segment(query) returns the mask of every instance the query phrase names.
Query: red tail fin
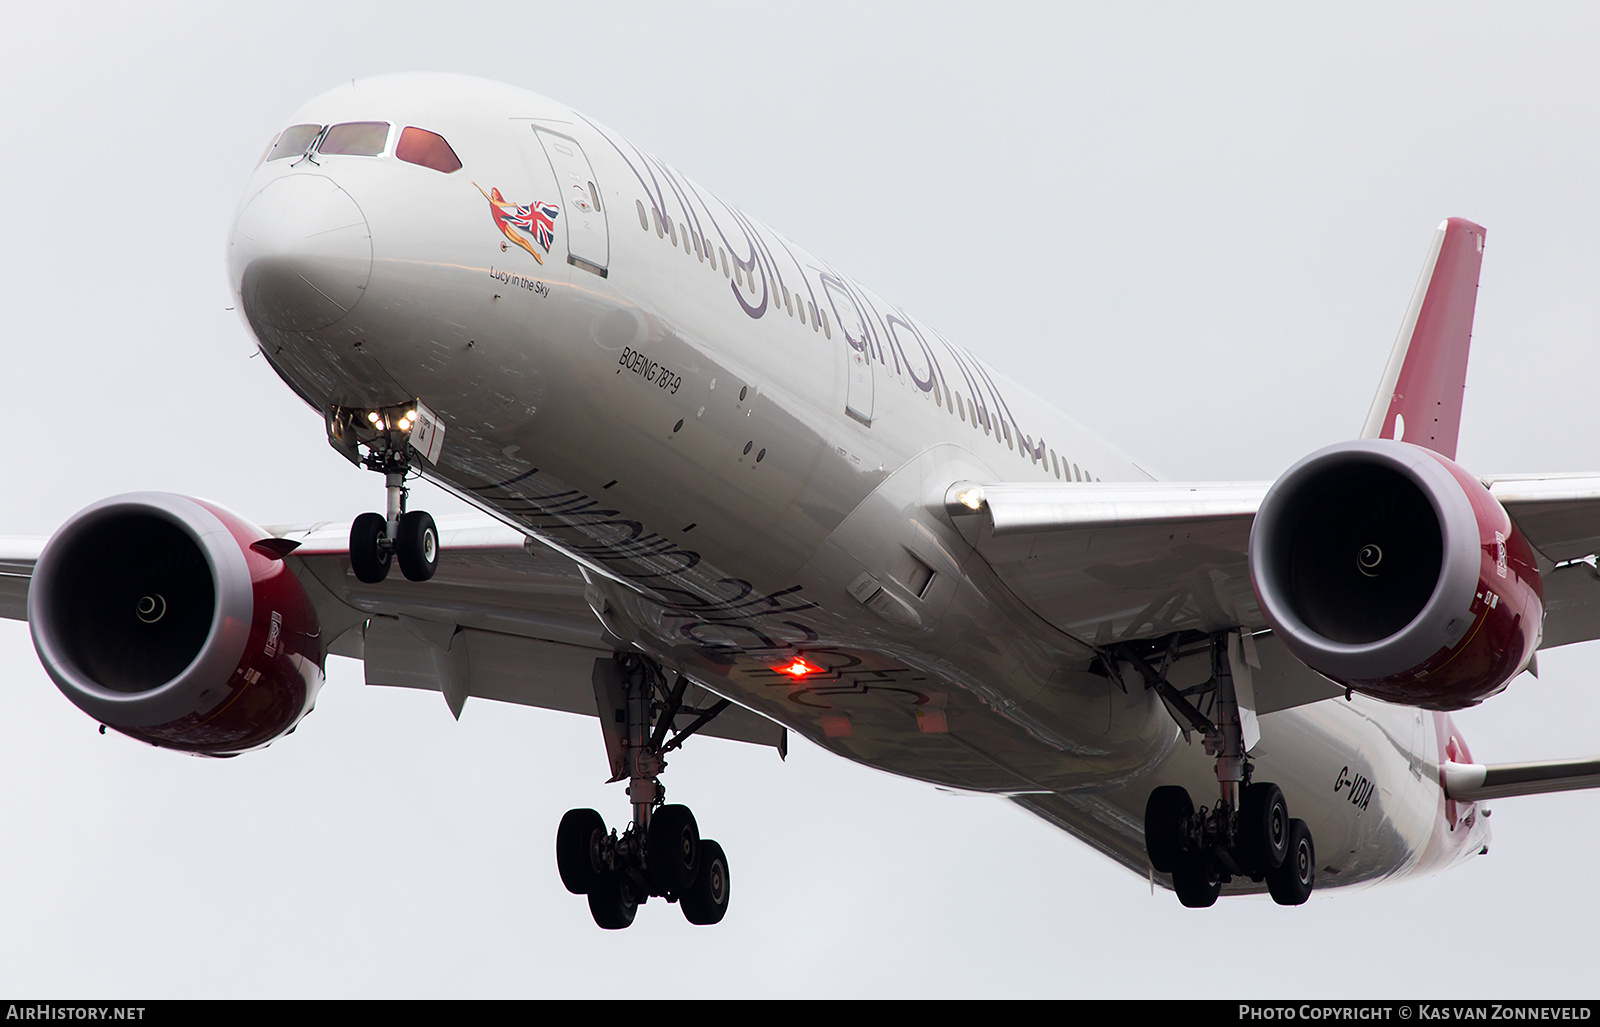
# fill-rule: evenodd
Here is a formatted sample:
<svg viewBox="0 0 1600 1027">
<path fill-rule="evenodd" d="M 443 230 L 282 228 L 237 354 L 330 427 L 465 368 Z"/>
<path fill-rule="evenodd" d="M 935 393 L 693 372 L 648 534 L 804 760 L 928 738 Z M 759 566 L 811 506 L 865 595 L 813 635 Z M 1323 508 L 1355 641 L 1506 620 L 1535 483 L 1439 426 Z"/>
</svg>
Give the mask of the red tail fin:
<svg viewBox="0 0 1600 1027">
<path fill-rule="evenodd" d="M 1439 227 L 1361 437 L 1402 439 L 1455 459 L 1467 363 L 1485 234 L 1483 227 L 1459 218 L 1450 218 Z"/>
</svg>

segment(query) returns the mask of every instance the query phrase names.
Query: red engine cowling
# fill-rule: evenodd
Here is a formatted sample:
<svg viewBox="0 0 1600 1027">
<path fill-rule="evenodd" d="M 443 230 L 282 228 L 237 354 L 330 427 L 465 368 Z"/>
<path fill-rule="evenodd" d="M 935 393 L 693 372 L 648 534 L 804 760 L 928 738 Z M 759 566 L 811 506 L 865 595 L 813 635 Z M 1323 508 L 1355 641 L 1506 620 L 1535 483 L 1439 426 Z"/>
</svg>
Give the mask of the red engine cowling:
<svg viewBox="0 0 1600 1027">
<path fill-rule="evenodd" d="M 1323 449 L 1292 466 L 1268 491 L 1255 518 L 1248 547 L 1253 585 L 1264 616 L 1288 648 L 1308 666 L 1339 683 L 1386 701 L 1448 711 L 1473 705 L 1502 690 L 1527 665 L 1538 646 L 1542 629 L 1542 586 L 1531 547 L 1505 511 L 1480 482 L 1446 457 L 1406 442 L 1361 439 Z"/>
<path fill-rule="evenodd" d="M 317 615 L 301 585 L 270 545 L 252 546 L 271 537 L 229 511 L 205 502 L 163 493 L 133 493 L 104 500 L 81 511 L 58 530 L 42 551 L 29 587 L 28 614 L 34 645 L 46 670 L 68 699 L 101 723 L 155 746 L 222 757 L 261 747 L 291 730 L 312 706 L 323 679 L 323 654 Z"/>
</svg>

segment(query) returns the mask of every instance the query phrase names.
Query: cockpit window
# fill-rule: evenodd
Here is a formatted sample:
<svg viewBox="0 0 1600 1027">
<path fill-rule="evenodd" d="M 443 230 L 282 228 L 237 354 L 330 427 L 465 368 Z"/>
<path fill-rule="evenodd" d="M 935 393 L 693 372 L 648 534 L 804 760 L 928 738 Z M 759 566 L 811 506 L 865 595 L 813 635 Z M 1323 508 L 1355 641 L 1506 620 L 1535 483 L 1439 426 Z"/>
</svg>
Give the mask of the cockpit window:
<svg viewBox="0 0 1600 1027">
<path fill-rule="evenodd" d="M 263 151 L 257 163 L 257 167 L 264 163 L 268 158 L 276 144 L 280 135 L 275 134 Z"/>
<path fill-rule="evenodd" d="M 414 127 L 408 127 L 403 130 L 396 148 L 395 154 L 398 159 L 449 174 L 461 168 L 462 163 L 446 140 L 434 132 Z"/>
<path fill-rule="evenodd" d="M 266 161 L 290 157 L 299 157 L 305 154 L 322 130 L 323 126 L 314 124 L 293 125 L 281 133 L 267 156 Z"/>
<path fill-rule="evenodd" d="M 319 154 L 330 155 L 359 155 L 374 156 L 383 153 L 390 125 L 384 122 L 355 122 L 335 125 L 329 128 L 317 149 Z"/>
</svg>

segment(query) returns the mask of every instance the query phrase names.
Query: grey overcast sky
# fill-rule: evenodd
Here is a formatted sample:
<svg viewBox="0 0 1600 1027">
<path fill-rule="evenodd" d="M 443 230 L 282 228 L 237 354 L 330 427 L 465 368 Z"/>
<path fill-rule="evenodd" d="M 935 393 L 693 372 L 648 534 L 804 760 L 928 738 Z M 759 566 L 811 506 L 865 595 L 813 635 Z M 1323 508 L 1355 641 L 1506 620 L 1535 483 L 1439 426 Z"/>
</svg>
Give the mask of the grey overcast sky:
<svg viewBox="0 0 1600 1027">
<path fill-rule="evenodd" d="M 1595 8 L 1576 4 L 518 4 L 11 4 L 0 32 L 0 376 L 7 402 L 0 532 L 42 534 L 97 497 L 156 488 L 216 499 L 266 524 L 347 519 L 379 504 L 379 484 L 329 451 L 320 424 L 257 358 L 227 294 L 223 250 L 234 204 L 261 149 L 302 101 L 354 76 L 437 69 L 501 79 L 577 106 L 966 344 L 1173 479 L 1271 479 L 1306 452 L 1357 433 L 1436 224 L 1454 214 L 1489 229 L 1460 454 L 1478 472 L 1600 469 L 1597 203 L 1600 85 Z M 1585 793 L 1495 802 L 1491 853 L 1446 875 L 1353 893 L 1323 892 L 1299 910 L 1243 899 L 1195 912 L 1001 800 L 956 796 L 854 766 L 797 741 L 789 758 L 713 739 L 676 756 L 666 782 L 730 854 L 733 908 L 719 929 L 690 928 L 674 908 L 651 902 L 629 932 L 602 933 L 556 879 L 552 837 L 563 810 L 585 804 L 622 817 L 592 720 L 474 700 L 455 724 L 438 696 L 363 687 L 356 663 L 335 659 L 317 711 L 294 736 L 235 761 L 189 759 L 97 733 L 38 669 L 24 624 L 3 623 L 0 642 L 0 994 L 39 996 L 1593 996 L 1600 879 L 1593 867 L 1600 795 Z M 1593 643 L 1542 655 L 1541 673 L 1460 719 L 1480 760 L 1589 756 L 1600 749 L 1600 651 Z"/>
</svg>

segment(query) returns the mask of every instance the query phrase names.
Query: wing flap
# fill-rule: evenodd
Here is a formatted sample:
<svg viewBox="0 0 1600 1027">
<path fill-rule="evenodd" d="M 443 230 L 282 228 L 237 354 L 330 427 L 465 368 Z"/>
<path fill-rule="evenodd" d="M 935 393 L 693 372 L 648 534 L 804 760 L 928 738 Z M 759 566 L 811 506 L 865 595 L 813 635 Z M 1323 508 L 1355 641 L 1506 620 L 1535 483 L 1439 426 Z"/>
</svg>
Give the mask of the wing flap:
<svg viewBox="0 0 1600 1027">
<path fill-rule="evenodd" d="M 1532 545 L 1554 564 L 1586 557 L 1600 552 L 1600 475 L 1516 475 L 1486 478 L 1493 495 L 1502 504 Z"/>
<path fill-rule="evenodd" d="M 440 691 L 458 717 L 468 696 L 589 716 L 597 716 L 597 701 L 592 681 L 595 660 L 611 660 L 613 651 L 475 629 L 461 629 L 441 635 L 429 630 L 429 625 L 404 617 L 374 617 L 364 632 L 364 670 L 366 684 Z M 785 728 L 743 707 L 728 706 L 697 733 L 783 749 L 786 743 Z M 675 720 L 674 728 L 683 730 L 720 697 L 694 684 L 685 695 L 685 709 Z"/>
<path fill-rule="evenodd" d="M 469 515 L 439 520 L 442 558 L 435 576 L 422 586 L 394 575 L 376 585 L 360 582 L 348 566 L 348 525 L 330 524 L 278 532 L 302 544 L 287 558 L 314 601 L 326 632 L 334 638 L 329 652 L 362 659 L 366 683 L 439 691 L 458 718 L 468 697 L 474 697 L 591 716 L 599 715 L 591 676 L 596 659 L 610 660 L 623 643 L 610 635 L 589 607 L 583 575 L 569 559 L 542 545 L 527 545 L 525 535 L 483 516 Z M 729 706 L 699 733 L 785 749 L 786 737 L 783 727 L 740 706 Z M 676 727 L 685 727 L 694 717 L 685 712 Z M 690 708 L 711 705 L 689 701 Z"/>
<path fill-rule="evenodd" d="M 1600 638 L 1600 576 L 1593 565 L 1579 561 L 1542 574 L 1545 614 L 1540 648 L 1548 648 Z"/>
</svg>

